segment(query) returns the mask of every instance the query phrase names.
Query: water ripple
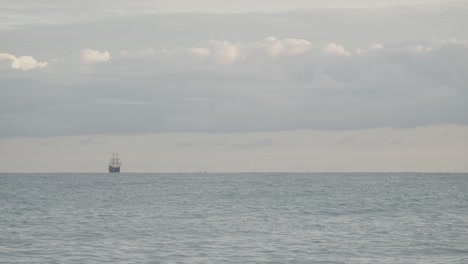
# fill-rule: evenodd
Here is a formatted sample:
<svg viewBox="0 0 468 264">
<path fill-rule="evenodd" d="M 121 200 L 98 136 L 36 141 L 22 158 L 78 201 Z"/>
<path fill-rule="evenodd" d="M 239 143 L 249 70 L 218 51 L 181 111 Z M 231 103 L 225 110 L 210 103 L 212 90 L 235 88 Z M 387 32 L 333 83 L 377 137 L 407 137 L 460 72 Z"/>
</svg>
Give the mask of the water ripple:
<svg viewBox="0 0 468 264">
<path fill-rule="evenodd" d="M 225 262 L 311 263 L 468 263 L 468 174 L 298 174 L 118 174 L 0 174 L 0 263 L 101 263 L 106 262 L 147 263 L 215 263 Z"/>
</svg>

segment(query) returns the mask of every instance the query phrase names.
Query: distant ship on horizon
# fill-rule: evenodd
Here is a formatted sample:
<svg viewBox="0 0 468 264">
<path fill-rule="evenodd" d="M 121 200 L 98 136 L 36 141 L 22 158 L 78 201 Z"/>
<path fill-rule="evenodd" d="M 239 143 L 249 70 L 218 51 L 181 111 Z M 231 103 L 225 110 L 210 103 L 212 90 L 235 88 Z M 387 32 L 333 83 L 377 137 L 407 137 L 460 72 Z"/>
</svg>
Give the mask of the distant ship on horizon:
<svg viewBox="0 0 468 264">
<path fill-rule="evenodd" d="M 117 153 L 113 153 L 113 155 L 111 159 L 110 158 L 109 168 L 108 166 L 109 173 L 120 173 L 120 168 L 122 164 L 122 161 L 121 163 Z"/>
</svg>

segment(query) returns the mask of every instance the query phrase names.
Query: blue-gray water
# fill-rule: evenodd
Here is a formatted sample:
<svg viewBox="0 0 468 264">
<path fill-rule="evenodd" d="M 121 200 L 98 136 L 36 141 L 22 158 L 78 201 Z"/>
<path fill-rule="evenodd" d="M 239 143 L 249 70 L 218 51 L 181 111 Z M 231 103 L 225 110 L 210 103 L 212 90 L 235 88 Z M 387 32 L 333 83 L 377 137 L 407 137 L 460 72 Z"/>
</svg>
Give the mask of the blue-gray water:
<svg viewBox="0 0 468 264">
<path fill-rule="evenodd" d="M 267 173 L 259 174 L 0 174 L 0 263 L 101 263 L 105 262 L 174 263 L 272 262 L 277 263 L 468 263 L 468 174 L 308 174 Z"/>
</svg>

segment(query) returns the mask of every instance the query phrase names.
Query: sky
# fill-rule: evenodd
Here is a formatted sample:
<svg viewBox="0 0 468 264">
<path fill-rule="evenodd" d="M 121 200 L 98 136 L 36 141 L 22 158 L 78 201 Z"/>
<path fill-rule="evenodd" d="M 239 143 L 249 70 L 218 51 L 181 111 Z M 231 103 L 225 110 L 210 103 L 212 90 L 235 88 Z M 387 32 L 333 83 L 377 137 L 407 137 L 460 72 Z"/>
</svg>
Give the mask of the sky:
<svg viewBox="0 0 468 264">
<path fill-rule="evenodd" d="M 250 171 L 333 172 L 417 171 L 426 172 L 468 172 L 468 1 L 430 0 L 385 1 L 381 0 L 316 1 L 294 0 L 219 1 L 209 0 L 64 1 L 0 0 L 0 172 L 105 172 L 112 152 L 118 152 L 123 160 L 122 172 L 246 172 Z"/>
</svg>

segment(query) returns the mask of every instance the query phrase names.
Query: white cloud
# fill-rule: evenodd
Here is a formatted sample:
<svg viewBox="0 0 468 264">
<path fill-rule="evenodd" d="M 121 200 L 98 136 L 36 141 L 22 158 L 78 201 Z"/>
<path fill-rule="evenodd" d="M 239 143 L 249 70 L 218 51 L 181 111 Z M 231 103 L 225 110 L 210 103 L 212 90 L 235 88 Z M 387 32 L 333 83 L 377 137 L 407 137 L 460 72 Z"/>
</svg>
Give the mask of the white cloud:
<svg viewBox="0 0 468 264">
<path fill-rule="evenodd" d="M 432 51 L 433 49 L 433 47 L 422 45 L 418 45 L 414 46 L 408 47 L 408 49 L 410 52 L 417 53 L 427 53 Z"/>
<path fill-rule="evenodd" d="M 388 47 L 392 52 L 397 53 L 405 54 L 409 57 L 409 54 L 416 55 L 425 55 L 433 53 L 445 48 L 450 48 L 459 47 L 468 48 L 468 40 L 460 40 L 455 38 L 445 39 L 437 38 L 433 37 L 426 39 L 420 39 L 404 41 Z"/>
<path fill-rule="evenodd" d="M 207 48 L 191 48 L 188 50 L 190 54 L 201 57 L 206 57 L 210 55 L 211 53 L 211 51 Z"/>
<path fill-rule="evenodd" d="M 11 61 L 11 67 L 15 69 L 30 70 L 36 68 L 41 68 L 47 66 L 48 62 L 37 62 L 33 57 L 29 56 L 21 56 L 17 57 L 14 55 L 7 53 L 0 53 L 0 60 L 7 60 Z"/>
<path fill-rule="evenodd" d="M 373 43 L 369 45 L 368 48 L 357 48 L 354 53 L 357 54 L 362 54 L 366 53 L 370 51 L 377 51 L 382 49 L 386 47 L 382 44 L 378 43 Z"/>
<path fill-rule="evenodd" d="M 198 51 L 203 51 L 205 55 L 213 54 L 213 55 L 218 62 L 227 63 L 232 63 L 241 59 L 247 59 L 256 57 L 260 54 L 266 54 L 269 58 L 274 58 L 282 56 L 293 56 L 305 54 L 311 50 L 313 46 L 309 41 L 302 39 L 290 38 L 280 39 L 273 37 L 269 37 L 259 41 L 242 43 L 238 42 L 221 41 L 213 40 L 211 42 L 211 47 L 200 50 Z"/>
<path fill-rule="evenodd" d="M 330 54 L 340 55 L 345 56 L 350 56 L 351 54 L 350 52 L 346 51 L 344 47 L 341 45 L 331 42 L 324 47 L 324 52 Z"/>
<path fill-rule="evenodd" d="M 282 39 L 278 39 L 274 37 L 269 37 L 259 42 L 255 43 L 260 49 L 264 49 L 270 57 L 275 57 L 283 55 L 300 55 L 306 53 L 311 50 L 313 46 L 309 41 L 302 39 L 290 38 Z"/>
<path fill-rule="evenodd" d="M 85 49 L 81 50 L 81 59 L 84 64 L 88 64 L 91 65 L 106 62 L 110 59 L 110 55 L 108 51 L 103 51 L 103 52 L 96 50 L 88 49 Z"/>
<path fill-rule="evenodd" d="M 210 41 L 212 46 L 212 53 L 217 62 L 229 64 L 233 63 L 242 57 L 243 53 L 242 51 L 243 47 L 242 44 L 238 43 L 232 43 L 227 41 L 222 41 L 214 40 Z"/>
<path fill-rule="evenodd" d="M 269 37 L 259 41 L 247 42 L 232 42 L 224 40 L 210 40 L 205 47 L 177 48 L 169 48 L 157 50 L 152 48 L 134 52 L 130 52 L 126 50 L 120 52 L 121 58 L 147 58 L 151 57 L 158 58 L 167 58 L 176 60 L 187 55 L 196 58 L 211 58 L 213 62 L 220 64 L 232 64 L 239 61 L 252 59 L 261 57 L 263 55 L 263 59 L 268 58 L 292 57 L 306 54 L 313 50 L 313 46 L 311 42 L 303 39 L 291 38 L 280 39 L 273 37 Z"/>
<path fill-rule="evenodd" d="M 385 48 L 383 47 L 385 46 L 379 43 L 374 43 L 370 45 L 369 44 L 369 49 L 372 50 L 377 50 Z"/>
</svg>

